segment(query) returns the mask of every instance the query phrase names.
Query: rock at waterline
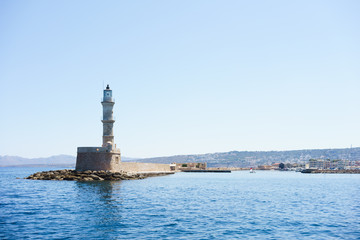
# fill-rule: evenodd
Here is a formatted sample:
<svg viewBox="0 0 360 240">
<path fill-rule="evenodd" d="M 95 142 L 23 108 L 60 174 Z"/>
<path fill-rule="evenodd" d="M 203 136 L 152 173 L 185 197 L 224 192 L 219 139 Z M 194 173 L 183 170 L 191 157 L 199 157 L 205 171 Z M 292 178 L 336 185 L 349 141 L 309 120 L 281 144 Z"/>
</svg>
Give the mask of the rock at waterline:
<svg viewBox="0 0 360 240">
<path fill-rule="evenodd" d="M 97 171 L 85 170 L 87 171 L 78 171 L 66 169 L 64 170 L 59 170 L 39 172 L 32 174 L 24 179 L 41 180 L 53 180 L 84 181 L 101 181 L 108 180 L 113 181 L 122 180 L 126 180 L 143 179 L 147 177 L 153 176 L 157 176 L 166 175 L 172 173 L 134 173 L 134 174 L 121 171 L 121 172 Z"/>
</svg>

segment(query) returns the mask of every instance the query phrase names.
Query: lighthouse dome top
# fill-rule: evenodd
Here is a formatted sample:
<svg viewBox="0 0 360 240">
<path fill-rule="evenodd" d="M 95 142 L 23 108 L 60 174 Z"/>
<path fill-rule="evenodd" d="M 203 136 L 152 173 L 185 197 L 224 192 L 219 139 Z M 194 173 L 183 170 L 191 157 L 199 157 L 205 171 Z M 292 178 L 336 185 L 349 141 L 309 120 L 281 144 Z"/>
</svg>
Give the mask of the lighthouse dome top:
<svg viewBox="0 0 360 240">
<path fill-rule="evenodd" d="M 112 91 L 109 86 L 109 85 L 108 83 L 106 89 L 104 89 L 103 101 L 108 102 L 113 102 L 112 95 Z"/>
</svg>

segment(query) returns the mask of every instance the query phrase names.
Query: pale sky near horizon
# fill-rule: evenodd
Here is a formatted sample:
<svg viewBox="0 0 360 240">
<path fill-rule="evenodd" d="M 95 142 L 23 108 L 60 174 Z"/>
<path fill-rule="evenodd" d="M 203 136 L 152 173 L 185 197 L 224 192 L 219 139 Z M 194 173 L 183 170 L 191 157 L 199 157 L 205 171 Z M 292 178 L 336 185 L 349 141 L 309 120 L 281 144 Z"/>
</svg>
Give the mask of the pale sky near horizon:
<svg viewBox="0 0 360 240">
<path fill-rule="evenodd" d="M 100 146 L 102 141 L 101 104 L 103 85 L 109 83 L 116 101 L 114 111 L 116 121 L 114 126 L 115 140 L 123 155 L 129 157 L 146 157 L 250 150 L 282 150 L 360 147 L 360 1 L 207 1 L 44 1 L 1 0 L 0 5 L 0 99 L 1 108 L 0 129 L 0 155 L 14 155 L 26 157 L 43 157 L 60 154 L 75 155 L 78 146 Z"/>
</svg>

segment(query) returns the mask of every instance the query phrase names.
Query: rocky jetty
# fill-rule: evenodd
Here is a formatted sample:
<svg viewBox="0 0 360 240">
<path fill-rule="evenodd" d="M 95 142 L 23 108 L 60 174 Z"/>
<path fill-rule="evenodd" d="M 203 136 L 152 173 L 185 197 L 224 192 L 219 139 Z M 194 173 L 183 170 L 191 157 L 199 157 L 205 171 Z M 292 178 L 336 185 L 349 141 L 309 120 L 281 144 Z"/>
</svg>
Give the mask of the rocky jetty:
<svg viewBox="0 0 360 240">
<path fill-rule="evenodd" d="M 322 173 L 339 174 L 360 174 L 360 170 L 358 169 L 347 170 L 343 169 L 336 170 L 326 169 L 305 169 L 300 172 L 302 173 Z"/>
<path fill-rule="evenodd" d="M 62 181 L 60 180 L 77 181 L 102 181 L 106 180 L 113 181 L 124 180 L 128 180 L 143 179 L 147 177 L 160 176 L 164 175 L 173 174 L 173 172 L 164 172 L 142 173 L 129 173 L 121 171 L 121 172 L 97 171 L 85 170 L 87 171 L 78 171 L 67 169 L 63 170 L 59 170 L 39 172 L 32 174 L 24 179 L 41 180 L 57 180 Z"/>
</svg>

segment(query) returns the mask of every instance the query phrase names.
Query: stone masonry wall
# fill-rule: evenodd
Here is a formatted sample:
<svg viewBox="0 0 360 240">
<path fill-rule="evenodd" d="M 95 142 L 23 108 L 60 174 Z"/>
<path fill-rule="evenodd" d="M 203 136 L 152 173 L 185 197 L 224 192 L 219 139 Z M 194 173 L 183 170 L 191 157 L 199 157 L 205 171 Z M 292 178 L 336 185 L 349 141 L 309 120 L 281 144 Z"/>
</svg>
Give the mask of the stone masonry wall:
<svg viewBox="0 0 360 240">
<path fill-rule="evenodd" d="M 168 164 L 162 164 L 150 163 L 146 163 L 126 162 L 121 162 L 120 165 L 120 169 L 127 172 L 134 172 L 138 173 L 153 172 L 170 172 L 170 165 Z"/>
<path fill-rule="evenodd" d="M 120 158 L 120 153 L 100 152 L 78 152 L 77 154 L 76 169 L 81 171 L 86 170 L 94 170 L 98 171 L 102 170 L 113 171 L 118 171 L 120 168 L 121 159 Z"/>
</svg>

